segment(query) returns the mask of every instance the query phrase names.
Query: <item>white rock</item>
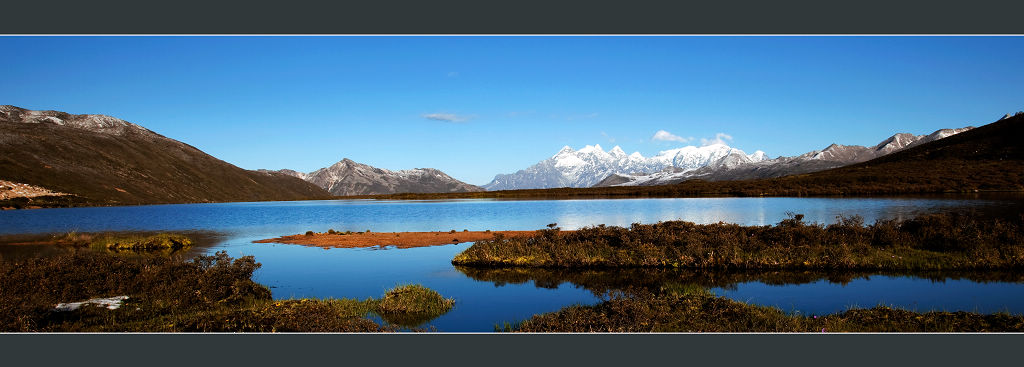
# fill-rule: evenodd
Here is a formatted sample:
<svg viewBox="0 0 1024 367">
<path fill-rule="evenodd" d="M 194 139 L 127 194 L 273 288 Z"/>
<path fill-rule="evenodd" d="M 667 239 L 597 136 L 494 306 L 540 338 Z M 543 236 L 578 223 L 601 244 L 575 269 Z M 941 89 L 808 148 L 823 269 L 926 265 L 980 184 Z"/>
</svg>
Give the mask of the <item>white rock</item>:
<svg viewBox="0 0 1024 367">
<path fill-rule="evenodd" d="M 85 305 L 90 304 L 94 305 L 97 307 L 104 307 L 111 310 L 117 309 L 122 305 L 123 301 L 129 298 L 128 296 L 115 296 L 117 297 L 101 298 L 94 298 L 82 302 L 58 303 L 53 310 L 59 312 L 75 311 Z"/>
</svg>

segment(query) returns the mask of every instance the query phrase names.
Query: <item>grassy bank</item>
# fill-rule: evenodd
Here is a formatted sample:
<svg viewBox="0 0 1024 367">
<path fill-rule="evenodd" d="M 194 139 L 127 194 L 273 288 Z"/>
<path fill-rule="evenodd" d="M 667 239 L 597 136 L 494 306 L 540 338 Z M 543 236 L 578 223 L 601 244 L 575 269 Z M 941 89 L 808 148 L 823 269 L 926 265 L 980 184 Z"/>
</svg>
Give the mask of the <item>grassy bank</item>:
<svg viewBox="0 0 1024 367">
<path fill-rule="evenodd" d="M 584 228 L 571 233 L 560 234 L 557 228 L 540 230 L 533 236 L 479 241 L 452 260 L 453 264 L 467 266 L 499 267 L 506 266 L 537 267 L 660 267 L 738 269 L 833 269 L 856 270 L 936 270 L 1015 269 L 1024 267 L 1024 216 L 1008 219 L 983 220 L 964 214 L 923 215 L 906 221 L 884 220 L 866 226 L 860 217 L 840 218 L 832 225 L 809 224 L 802 221 L 803 215 L 795 215 L 773 226 L 746 226 L 722 223 L 703 225 L 680 221 L 633 225 L 628 228 L 601 226 Z"/>
<path fill-rule="evenodd" d="M 965 312 L 936 312 L 920 313 L 880 306 L 869 309 L 854 309 L 835 314 L 799 316 L 789 315 L 776 308 L 751 305 L 715 296 L 700 288 L 694 288 L 683 292 L 657 295 L 643 291 L 617 295 L 602 303 L 592 306 L 571 306 L 556 312 L 538 315 L 516 325 L 506 324 L 498 329 L 506 331 L 537 332 L 1019 332 L 1024 331 L 1024 317 L 1005 314 L 984 315 Z"/>
<path fill-rule="evenodd" d="M 454 301 L 443 298 L 435 292 L 418 286 L 401 287 L 391 291 L 381 299 L 325 299 L 273 300 L 269 289 L 252 281 L 251 276 L 260 265 L 250 256 L 234 259 L 221 252 L 211 256 L 202 256 L 186 261 L 178 257 L 154 256 L 117 256 L 104 252 L 80 250 L 61 255 L 0 263 L 0 331 L 118 331 L 163 332 L 195 331 L 200 332 L 351 332 L 392 331 L 402 327 L 414 327 L 450 310 Z M 56 304 L 117 296 L 128 296 L 120 308 L 110 309 L 86 305 L 75 311 L 60 312 L 53 310 Z M 386 323 L 382 326 L 367 317 L 378 314 Z"/>
<path fill-rule="evenodd" d="M 159 234 L 146 236 L 139 235 L 131 236 L 102 236 L 95 238 L 90 241 L 90 246 L 115 251 L 147 251 L 164 250 L 175 251 L 191 247 L 193 243 L 188 237 L 178 234 L 163 233 Z"/>
</svg>

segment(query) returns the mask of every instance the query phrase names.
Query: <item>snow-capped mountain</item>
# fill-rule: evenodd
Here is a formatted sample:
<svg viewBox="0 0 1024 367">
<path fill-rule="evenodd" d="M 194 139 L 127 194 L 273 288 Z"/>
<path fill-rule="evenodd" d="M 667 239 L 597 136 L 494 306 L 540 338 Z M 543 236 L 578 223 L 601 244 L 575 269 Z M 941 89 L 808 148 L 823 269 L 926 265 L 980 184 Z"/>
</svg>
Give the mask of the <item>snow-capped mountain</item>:
<svg viewBox="0 0 1024 367">
<path fill-rule="evenodd" d="M 627 155 L 618 145 L 606 152 L 598 145 L 588 145 L 578 150 L 574 150 L 568 145 L 551 157 L 516 173 L 496 175 L 493 181 L 483 186 L 486 190 L 502 190 L 569 187 L 590 187 L 612 174 L 647 174 L 668 169 L 674 172 L 687 172 L 707 166 L 732 166 L 745 163 L 761 161 L 767 158 L 764 152 L 759 151 L 749 155 L 742 151 L 723 144 L 714 144 L 701 147 L 690 146 L 664 151 L 653 157 L 644 157 L 638 151 Z"/>
<path fill-rule="evenodd" d="M 927 135 L 916 135 L 905 133 L 896 134 L 871 147 L 832 144 L 823 149 L 810 152 L 797 156 L 746 161 L 738 160 L 728 163 L 704 166 L 698 169 L 686 171 L 665 171 L 646 174 L 612 174 L 594 186 L 638 186 L 672 184 L 691 179 L 699 179 L 713 181 L 767 178 L 820 171 L 866 161 L 915 146 L 937 140 L 969 130 L 974 127 L 966 127 L 957 129 L 941 129 Z"/>
<path fill-rule="evenodd" d="M 451 177 L 439 170 L 431 168 L 419 168 L 407 170 L 393 171 L 374 167 L 345 158 L 331 166 L 319 169 L 308 174 L 286 169 L 275 171 L 300 178 L 316 185 L 326 190 L 332 194 L 341 196 L 386 194 L 399 193 L 438 193 L 484 191 L 479 187 L 467 184 Z"/>
</svg>

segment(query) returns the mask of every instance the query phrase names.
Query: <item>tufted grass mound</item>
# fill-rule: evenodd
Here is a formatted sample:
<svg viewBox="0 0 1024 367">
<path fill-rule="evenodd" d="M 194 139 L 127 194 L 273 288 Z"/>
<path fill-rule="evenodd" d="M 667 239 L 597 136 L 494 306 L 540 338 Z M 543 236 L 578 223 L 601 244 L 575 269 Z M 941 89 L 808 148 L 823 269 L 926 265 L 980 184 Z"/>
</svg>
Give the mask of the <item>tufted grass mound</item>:
<svg viewBox="0 0 1024 367">
<path fill-rule="evenodd" d="M 419 285 L 402 285 L 387 291 L 376 307 L 376 311 L 386 321 L 392 324 L 409 327 L 415 327 L 450 311 L 454 307 L 455 300 L 450 298 L 443 298 L 438 292 Z"/>
<path fill-rule="evenodd" d="M 101 248 L 114 251 L 121 251 L 125 250 L 136 251 L 167 250 L 178 250 L 191 247 L 193 243 L 188 237 L 178 234 L 163 233 L 149 236 L 106 236 L 93 239 L 90 243 L 90 247 Z"/>
</svg>

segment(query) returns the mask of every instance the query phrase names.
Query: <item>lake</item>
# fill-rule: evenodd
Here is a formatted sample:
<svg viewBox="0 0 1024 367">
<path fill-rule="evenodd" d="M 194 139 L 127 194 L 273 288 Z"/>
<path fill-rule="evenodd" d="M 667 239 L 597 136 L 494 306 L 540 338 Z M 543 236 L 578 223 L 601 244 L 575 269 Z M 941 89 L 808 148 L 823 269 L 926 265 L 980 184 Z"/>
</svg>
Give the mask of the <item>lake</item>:
<svg viewBox="0 0 1024 367">
<path fill-rule="evenodd" d="M 904 198 L 723 198 L 571 200 L 484 200 L 395 201 L 351 200 L 195 204 L 47 209 L 0 211 L 0 235 L 109 231 L 186 231 L 204 235 L 207 243 L 192 250 L 198 253 L 228 252 L 232 256 L 254 255 L 263 266 L 254 276 L 255 280 L 270 287 L 276 299 L 315 297 L 357 298 L 380 297 L 388 289 L 401 284 L 420 283 L 458 301 L 451 312 L 427 323 L 442 331 L 492 331 L 496 323 L 521 321 L 537 313 L 551 312 L 571 304 L 595 304 L 605 292 L 620 285 L 653 282 L 650 286 L 697 284 L 723 296 L 750 303 L 776 306 L 788 312 L 819 314 L 838 312 L 853 306 L 870 307 L 881 304 L 921 311 L 935 310 L 1024 313 L 1024 279 L 1013 274 L 990 273 L 978 274 L 828 274 L 788 273 L 718 274 L 696 272 L 619 270 L 590 273 L 544 271 L 496 271 L 453 267 L 449 261 L 458 253 L 469 247 L 469 243 L 405 249 L 385 248 L 329 249 L 279 244 L 256 244 L 251 241 L 314 230 L 363 231 L 534 230 L 556 222 L 563 230 L 601 224 L 622 226 L 670 220 L 685 220 L 700 223 L 726 222 L 747 225 L 774 225 L 792 213 L 805 214 L 805 221 L 832 224 L 838 215 L 861 215 L 867 224 L 879 219 L 904 219 L 927 213 L 969 211 L 981 216 L 1020 213 L 1024 206 L 1019 196 L 974 195 Z M 25 249 L 0 245 L 0 256 Z"/>
</svg>

